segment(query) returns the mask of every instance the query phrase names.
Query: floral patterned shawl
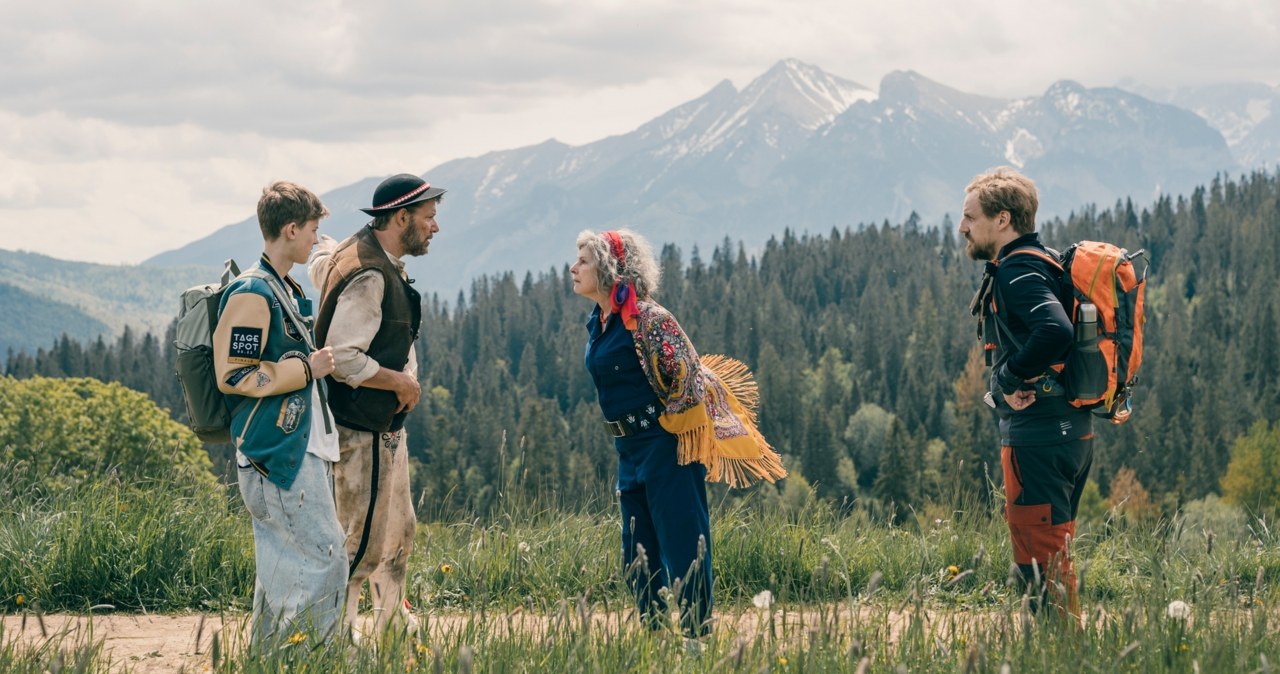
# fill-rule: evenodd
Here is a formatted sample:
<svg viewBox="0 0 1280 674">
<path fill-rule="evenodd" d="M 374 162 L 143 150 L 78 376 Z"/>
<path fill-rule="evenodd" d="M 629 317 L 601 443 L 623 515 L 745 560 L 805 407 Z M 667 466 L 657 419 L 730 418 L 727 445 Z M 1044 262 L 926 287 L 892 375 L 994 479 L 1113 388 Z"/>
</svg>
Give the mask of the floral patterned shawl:
<svg viewBox="0 0 1280 674">
<path fill-rule="evenodd" d="M 637 325 L 633 335 L 641 366 L 664 408 L 659 418 L 660 425 L 678 439 L 678 461 L 682 466 L 694 460 L 707 466 L 709 481 L 723 481 L 731 487 L 743 487 L 761 479 L 773 482 L 788 475 L 778 454 L 757 430 L 755 408 L 759 401 L 758 388 L 748 368 L 739 361 L 721 355 L 710 355 L 700 358 L 686 335 L 670 312 L 647 298 L 638 302 Z"/>
</svg>

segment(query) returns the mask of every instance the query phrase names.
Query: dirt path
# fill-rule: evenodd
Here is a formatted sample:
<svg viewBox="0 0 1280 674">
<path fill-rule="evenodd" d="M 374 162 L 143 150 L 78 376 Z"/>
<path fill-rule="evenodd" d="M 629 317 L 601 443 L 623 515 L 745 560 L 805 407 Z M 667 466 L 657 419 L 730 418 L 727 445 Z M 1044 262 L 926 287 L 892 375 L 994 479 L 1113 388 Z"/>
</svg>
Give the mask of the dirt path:
<svg viewBox="0 0 1280 674">
<path fill-rule="evenodd" d="M 247 635 L 248 616 L 243 614 L 135 615 L 47 615 L 40 618 L 30 614 L 3 616 L 3 642 L 19 641 L 23 649 L 52 646 L 51 660 L 58 649 L 70 649 L 90 643 L 98 643 L 116 671 L 124 669 L 141 674 L 155 674 L 163 672 L 210 672 L 215 634 L 225 652 L 234 651 Z M 485 612 L 486 630 L 498 637 L 512 632 L 543 633 L 567 626 L 577 630 L 586 616 L 595 631 L 613 631 L 632 628 L 634 617 L 630 611 L 616 612 L 591 611 L 583 605 L 548 615 L 527 613 L 521 610 Z M 783 638 L 802 638 L 807 630 L 845 626 L 854 616 L 848 606 L 791 608 L 773 613 L 773 632 Z M 764 611 L 749 610 L 719 614 L 719 632 L 748 639 L 768 628 L 769 618 Z M 481 616 L 477 613 L 450 613 L 419 616 L 427 621 L 427 633 L 446 642 L 456 641 L 457 635 Z M 889 639 L 895 639 L 910 619 L 910 614 L 879 607 L 861 607 L 857 621 L 874 620 L 884 628 Z M 937 629 L 950 618 L 929 614 L 926 619 Z"/>
<path fill-rule="evenodd" d="M 206 672 L 211 670 L 211 648 L 214 635 L 218 634 L 220 639 L 237 638 L 245 620 L 242 616 L 227 617 L 225 626 L 223 617 L 214 615 L 99 615 L 90 617 L 59 614 L 38 619 L 35 615 L 3 617 L 4 637 L 6 642 L 16 639 L 25 647 L 38 648 L 45 644 L 55 644 L 64 649 L 101 641 L 103 652 L 117 668 L 145 674 L 184 670 L 188 672 Z"/>
</svg>

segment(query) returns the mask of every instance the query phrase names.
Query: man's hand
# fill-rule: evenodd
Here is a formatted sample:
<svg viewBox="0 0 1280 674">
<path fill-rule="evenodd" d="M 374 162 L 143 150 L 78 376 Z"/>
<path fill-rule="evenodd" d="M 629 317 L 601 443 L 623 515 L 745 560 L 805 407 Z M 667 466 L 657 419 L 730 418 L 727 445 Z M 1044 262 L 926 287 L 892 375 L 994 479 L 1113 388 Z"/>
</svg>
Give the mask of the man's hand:
<svg viewBox="0 0 1280 674">
<path fill-rule="evenodd" d="M 319 251 L 327 253 L 331 252 L 337 246 L 338 241 L 326 234 L 320 234 L 317 244 L 314 251 Z"/>
<path fill-rule="evenodd" d="M 417 404 L 421 394 L 421 385 L 414 376 L 401 371 L 393 370 L 384 366 L 379 368 L 378 372 L 373 376 L 362 382 L 359 386 L 395 392 L 399 404 L 396 413 L 411 411 Z"/>
<path fill-rule="evenodd" d="M 995 371 L 995 381 L 1006 403 L 1012 410 L 1022 410 L 1030 406 L 1035 400 L 1036 395 L 1033 387 L 1026 384 L 1033 383 L 1035 379 L 1023 379 L 1010 372 L 1007 360 Z"/>
<path fill-rule="evenodd" d="M 335 369 L 335 362 L 332 348 L 328 346 L 312 352 L 308 359 L 313 379 L 320 379 L 332 373 Z"/>
<path fill-rule="evenodd" d="M 313 286 L 322 291 L 326 285 L 327 278 L 333 267 L 333 261 L 332 254 L 338 245 L 337 241 L 325 234 L 321 234 L 318 242 L 312 250 L 308 258 L 307 267 L 307 274 Z"/>
<path fill-rule="evenodd" d="M 1020 410 L 1025 409 L 1035 402 L 1036 394 L 1034 389 L 1016 390 L 1013 394 L 1002 394 L 1007 405 L 1015 410 Z"/>
<path fill-rule="evenodd" d="M 392 371 L 393 386 L 392 390 L 395 392 L 400 405 L 397 412 L 407 412 L 412 410 L 418 403 L 421 393 L 421 384 L 412 376 L 403 372 Z"/>
</svg>

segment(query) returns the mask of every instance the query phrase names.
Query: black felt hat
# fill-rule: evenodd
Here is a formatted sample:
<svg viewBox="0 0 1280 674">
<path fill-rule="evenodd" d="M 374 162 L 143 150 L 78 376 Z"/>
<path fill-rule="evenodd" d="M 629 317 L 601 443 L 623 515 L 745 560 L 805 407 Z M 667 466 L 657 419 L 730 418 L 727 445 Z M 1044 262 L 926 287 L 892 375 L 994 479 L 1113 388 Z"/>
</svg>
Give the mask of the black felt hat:
<svg viewBox="0 0 1280 674">
<path fill-rule="evenodd" d="M 375 190 L 372 200 L 372 207 L 359 209 L 368 215 L 375 216 L 387 213 L 417 203 L 438 197 L 446 192 L 444 188 L 433 187 L 421 178 L 411 174 L 398 174 L 384 180 Z"/>
</svg>

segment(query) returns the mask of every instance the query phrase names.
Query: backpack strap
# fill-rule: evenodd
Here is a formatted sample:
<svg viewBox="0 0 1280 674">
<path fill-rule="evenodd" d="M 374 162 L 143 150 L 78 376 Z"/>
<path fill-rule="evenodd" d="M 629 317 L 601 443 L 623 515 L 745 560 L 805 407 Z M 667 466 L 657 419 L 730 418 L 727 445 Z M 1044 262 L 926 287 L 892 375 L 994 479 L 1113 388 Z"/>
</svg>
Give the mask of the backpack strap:
<svg viewBox="0 0 1280 674">
<path fill-rule="evenodd" d="M 274 276 L 256 267 L 248 270 L 241 274 L 241 278 L 257 278 L 265 281 L 280 304 L 287 320 L 289 320 L 303 337 L 305 343 L 311 351 L 317 350 L 305 321 L 300 315 L 290 293 L 286 292 Z"/>
<path fill-rule="evenodd" d="M 241 273 L 234 259 L 227 259 L 224 264 L 224 269 L 220 278 L 219 292 L 211 293 L 205 298 L 206 306 L 206 314 L 208 326 L 208 333 L 211 337 L 216 331 L 218 318 L 218 307 L 221 296 L 221 291 L 225 289 L 230 282 L 241 275 Z"/>
<path fill-rule="evenodd" d="M 296 330 L 302 335 L 303 339 L 309 350 L 313 352 L 317 350 L 311 334 L 311 330 L 299 313 L 291 295 L 286 292 L 274 275 L 267 273 L 257 266 L 241 273 L 240 278 L 256 278 L 265 281 L 280 304 L 287 320 L 293 323 Z M 314 378 L 318 389 L 325 426 L 326 433 L 333 433 L 327 401 L 327 387 L 323 378 Z"/>
<path fill-rule="evenodd" d="M 221 276 L 221 286 L 225 287 L 232 280 L 241 274 L 240 270 L 234 259 L 227 259 L 224 264 L 224 270 Z"/>
<path fill-rule="evenodd" d="M 1012 251 L 1005 256 L 1004 261 L 1016 254 L 1029 254 L 1039 258 L 1049 263 L 1061 272 L 1063 269 L 1061 262 L 1050 255 L 1037 249 L 1030 247 L 1022 247 Z"/>
</svg>

